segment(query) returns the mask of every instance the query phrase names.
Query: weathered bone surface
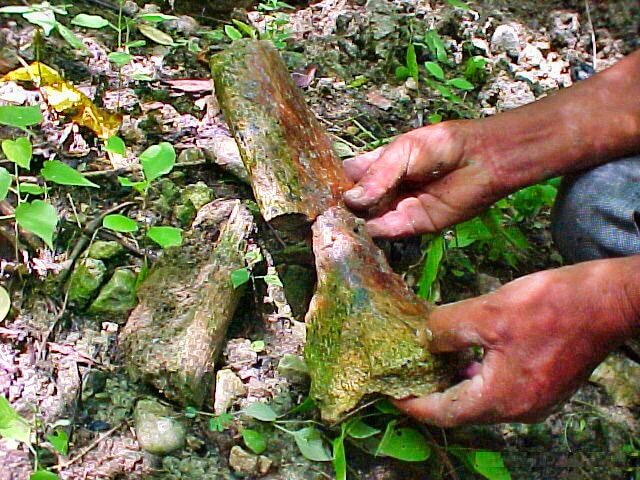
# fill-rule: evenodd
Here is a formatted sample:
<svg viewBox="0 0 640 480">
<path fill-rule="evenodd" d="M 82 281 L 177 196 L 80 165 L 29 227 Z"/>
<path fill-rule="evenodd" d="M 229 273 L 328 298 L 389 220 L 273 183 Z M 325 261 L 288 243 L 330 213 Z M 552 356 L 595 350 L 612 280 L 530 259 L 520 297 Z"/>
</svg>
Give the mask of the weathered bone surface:
<svg viewBox="0 0 640 480">
<path fill-rule="evenodd" d="M 330 140 L 305 102 L 300 90 L 294 83 L 282 59 L 271 43 L 266 41 L 243 40 L 234 42 L 227 50 L 212 57 L 211 65 L 217 98 L 230 128 L 239 146 L 243 161 L 250 177 L 255 197 L 264 218 L 283 230 L 293 230 L 311 222 L 326 209 L 340 202 L 341 194 L 350 187 L 339 161 L 333 151 Z"/>
<path fill-rule="evenodd" d="M 334 422 L 357 405 L 364 395 L 380 393 L 396 398 L 431 393 L 451 384 L 451 366 L 447 368 L 442 357 L 432 357 L 427 348 L 430 334 L 425 325 L 431 307 L 412 292 L 401 278 L 391 270 L 383 253 L 364 231 L 363 222 L 341 207 L 333 207 L 319 217 L 313 227 L 313 245 L 318 276 L 318 286 L 306 317 L 307 329 L 307 341 L 304 354 L 312 380 L 311 395 L 319 406 L 323 420 Z"/>
<path fill-rule="evenodd" d="M 254 228 L 253 216 L 239 200 L 223 200 L 204 206 L 199 213 L 190 236 L 180 248 L 166 251 L 139 289 L 140 303 L 132 313 L 122 333 L 120 347 L 123 352 L 128 371 L 133 378 L 152 385 L 170 399 L 184 405 L 200 406 L 211 393 L 216 358 L 221 350 L 227 329 L 232 319 L 243 289 L 234 289 L 230 279 L 232 271 L 245 266 L 244 256 L 247 248 L 247 240 Z"/>
</svg>

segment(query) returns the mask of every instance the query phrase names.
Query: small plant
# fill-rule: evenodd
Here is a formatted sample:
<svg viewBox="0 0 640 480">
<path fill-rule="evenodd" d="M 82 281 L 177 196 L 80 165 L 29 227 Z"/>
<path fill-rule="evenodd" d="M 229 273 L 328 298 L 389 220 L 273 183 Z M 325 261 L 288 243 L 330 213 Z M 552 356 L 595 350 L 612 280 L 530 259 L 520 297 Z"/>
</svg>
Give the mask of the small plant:
<svg viewBox="0 0 640 480">
<path fill-rule="evenodd" d="M 225 25 L 224 32 L 228 38 L 233 41 L 245 38 L 251 38 L 255 39 L 259 38 L 263 40 L 269 40 L 279 49 L 284 49 L 286 46 L 286 40 L 291 36 L 291 32 L 286 29 L 286 25 L 290 23 L 290 17 L 284 13 L 278 12 L 273 12 L 273 14 L 265 14 L 265 24 L 264 31 L 260 32 L 250 25 L 232 18 L 233 25 Z"/>
<path fill-rule="evenodd" d="M 166 142 L 161 143 L 147 148 L 139 157 L 142 168 L 143 181 L 132 181 L 124 177 L 118 177 L 120 184 L 126 187 L 132 187 L 140 193 L 146 196 L 149 188 L 154 180 L 171 172 L 175 164 L 176 158 L 176 154 L 172 145 Z M 122 151 L 118 141 L 112 141 L 111 146 L 106 148 L 112 148 L 117 147 L 118 151 Z"/>
<path fill-rule="evenodd" d="M 270 286 L 272 285 L 282 287 L 283 285 L 274 267 L 269 267 L 267 274 L 262 276 L 252 276 L 251 271 L 254 266 L 262 261 L 263 257 L 259 249 L 252 249 L 245 254 L 245 259 L 246 267 L 239 268 L 231 272 L 230 276 L 230 280 L 235 290 L 236 289 L 250 281 L 252 279 L 262 279 L 266 284 Z"/>
</svg>

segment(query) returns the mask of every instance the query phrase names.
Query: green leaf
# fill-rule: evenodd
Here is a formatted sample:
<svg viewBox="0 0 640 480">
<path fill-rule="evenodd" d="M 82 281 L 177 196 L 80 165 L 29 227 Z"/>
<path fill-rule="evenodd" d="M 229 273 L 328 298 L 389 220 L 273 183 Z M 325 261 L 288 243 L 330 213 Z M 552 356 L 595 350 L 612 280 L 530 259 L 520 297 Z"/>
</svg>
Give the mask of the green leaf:
<svg viewBox="0 0 640 480">
<path fill-rule="evenodd" d="M 119 182 L 121 186 L 128 187 L 132 187 L 138 191 L 138 192 L 142 193 L 148 188 L 149 184 L 149 182 L 145 181 L 141 181 L 135 182 L 128 179 L 124 177 L 118 177 Z"/>
<path fill-rule="evenodd" d="M 430 124 L 436 124 L 441 122 L 442 120 L 442 115 L 437 113 L 429 114 L 427 118 Z"/>
<path fill-rule="evenodd" d="M 35 472 L 30 475 L 29 480 L 60 480 L 60 477 L 56 474 L 52 472 L 45 470 L 37 470 L 39 471 Z"/>
<path fill-rule="evenodd" d="M 98 15 L 92 15 L 80 13 L 71 20 L 71 24 L 81 27 L 85 28 L 96 29 L 100 29 L 105 27 L 109 25 L 109 21 L 103 17 Z"/>
<path fill-rule="evenodd" d="M 398 66 L 395 71 L 395 75 L 397 80 L 401 81 L 405 80 L 411 76 L 411 73 L 409 69 L 405 66 Z"/>
<path fill-rule="evenodd" d="M 134 48 L 142 47 L 146 46 L 147 42 L 144 40 L 135 40 L 137 41 L 132 41 L 125 44 L 125 46 L 129 48 L 129 49 Z"/>
<path fill-rule="evenodd" d="M 4 287 L 0 286 L 0 322 L 4 320 L 8 314 L 10 310 L 11 306 L 11 300 L 8 292 Z"/>
<path fill-rule="evenodd" d="M 425 33 L 424 40 L 429 50 L 436 58 L 439 62 L 444 63 L 448 63 L 447 53 L 445 45 L 442 39 L 435 30 L 430 30 Z"/>
<path fill-rule="evenodd" d="M 490 240 L 494 237 L 484 224 L 480 218 L 476 217 L 468 221 L 456 225 L 454 230 L 455 232 L 454 238 L 448 242 L 448 247 L 459 248 L 464 248 L 479 240 Z"/>
<path fill-rule="evenodd" d="M 152 81 L 155 79 L 154 78 L 148 75 L 140 73 L 136 73 L 132 75 L 131 74 L 131 79 L 136 81 L 147 82 Z"/>
<path fill-rule="evenodd" d="M 472 84 L 467 80 L 463 78 L 459 77 L 458 77 L 447 81 L 446 84 L 452 86 L 461 90 L 469 91 L 474 89 L 475 88 L 473 84 Z"/>
<path fill-rule="evenodd" d="M 40 185 L 31 183 L 19 183 L 18 191 L 22 194 L 41 195 L 45 193 L 48 189 Z"/>
<path fill-rule="evenodd" d="M 135 19 L 145 21 L 151 23 L 160 23 L 165 21 L 174 20 L 178 18 L 178 17 L 172 15 L 168 15 L 160 13 L 144 13 L 137 16 Z"/>
<path fill-rule="evenodd" d="M 287 415 L 294 414 L 304 413 L 313 410 L 316 406 L 314 400 L 310 397 L 306 397 L 304 401 L 297 405 L 287 413 Z"/>
<path fill-rule="evenodd" d="M 409 72 L 411 77 L 417 82 L 419 77 L 419 70 L 415 48 L 415 46 L 411 43 L 407 46 L 406 59 L 406 66 Z"/>
<path fill-rule="evenodd" d="M 333 458 L 329 451 L 329 449 L 323 439 L 320 431 L 313 427 L 306 427 L 293 433 L 294 439 L 300 451 L 305 458 L 314 461 L 332 461 Z"/>
<path fill-rule="evenodd" d="M 379 411 L 384 414 L 389 414 L 396 415 L 400 414 L 400 410 L 388 400 L 389 399 L 384 398 L 375 403 L 375 408 Z"/>
<path fill-rule="evenodd" d="M 9 160 L 21 167 L 28 170 L 30 167 L 30 162 L 32 158 L 32 145 L 30 141 L 27 137 L 21 137 L 14 140 L 3 140 L 1 146 L 3 152 L 7 158 Z"/>
<path fill-rule="evenodd" d="M 390 421 L 376 451 L 376 456 L 386 456 L 405 461 L 423 461 L 429 458 L 431 450 L 426 440 L 422 434 L 416 430 L 411 428 L 395 428 L 396 420 Z"/>
<path fill-rule="evenodd" d="M 2 395 L 0 395 L 0 438 L 12 439 L 30 445 L 30 440 L 31 428 L 28 422 L 19 415 L 13 408 L 7 399 Z"/>
<path fill-rule="evenodd" d="M 108 138 L 105 143 L 105 150 L 123 156 L 126 154 L 126 146 L 124 141 L 119 137 L 114 135 Z"/>
<path fill-rule="evenodd" d="M 109 53 L 107 57 L 109 61 L 116 65 L 116 66 L 120 68 L 124 66 L 131 62 L 132 58 L 133 58 L 131 54 L 125 52 L 121 52 L 117 51 L 118 52 L 113 52 Z"/>
<path fill-rule="evenodd" d="M 143 24 L 139 24 L 138 27 L 139 30 L 144 36 L 158 44 L 168 46 L 173 46 L 174 42 L 172 37 L 164 32 L 150 25 Z"/>
<path fill-rule="evenodd" d="M 52 240 L 55 232 L 58 220 L 55 208 L 50 204 L 41 200 L 35 200 L 31 203 L 25 202 L 20 204 L 16 207 L 15 214 L 16 221 L 19 226 L 41 238 L 53 250 Z"/>
<path fill-rule="evenodd" d="M 448 4 L 456 8 L 459 8 L 465 10 L 470 10 L 470 7 L 464 2 L 460 0 L 446 0 Z"/>
<path fill-rule="evenodd" d="M 49 9 L 44 10 L 36 10 L 24 13 L 22 16 L 29 22 L 42 28 L 44 35 L 48 36 L 55 27 L 57 23 L 54 12 Z"/>
<path fill-rule="evenodd" d="M 444 240 L 442 236 L 438 235 L 430 241 L 426 251 L 427 255 L 420 277 L 417 283 L 418 287 L 417 295 L 422 298 L 432 300 L 434 296 L 433 286 L 438 277 L 440 266 L 444 253 Z"/>
<path fill-rule="evenodd" d="M 154 145 L 145 150 L 140 156 L 140 162 L 141 162 L 145 178 L 149 182 L 150 182 L 157 178 L 170 172 L 173 168 L 176 158 L 176 154 L 172 144 L 165 142 L 163 142 L 157 145 Z"/>
<path fill-rule="evenodd" d="M 153 226 L 148 230 L 146 235 L 163 248 L 175 247 L 182 245 L 182 229 L 169 226 Z"/>
<path fill-rule="evenodd" d="M 34 8 L 29 6 L 7 6 L 0 8 L 0 13 L 9 14 L 22 14 L 34 11 Z"/>
<path fill-rule="evenodd" d="M 233 420 L 233 416 L 227 413 L 223 413 L 219 415 L 210 418 L 209 423 L 209 429 L 212 431 L 222 432 L 231 424 Z"/>
<path fill-rule="evenodd" d="M 335 480 L 347 480 L 347 466 L 344 442 L 344 437 L 341 435 L 332 440 L 333 465 L 335 474 Z"/>
<path fill-rule="evenodd" d="M 235 19 L 232 19 L 232 21 L 238 29 L 248 37 L 251 38 L 256 38 L 256 30 L 251 26 L 245 23 Z"/>
<path fill-rule="evenodd" d="M 231 272 L 230 277 L 232 284 L 235 289 L 248 282 L 250 278 L 250 273 L 248 269 L 243 267 L 235 270 Z"/>
<path fill-rule="evenodd" d="M 99 188 L 99 185 L 92 182 L 79 172 L 77 170 L 62 162 L 57 160 L 45 161 L 41 174 L 45 179 L 61 185 L 80 186 Z"/>
<path fill-rule="evenodd" d="M 255 352 L 259 353 L 263 351 L 264 351 L 265 347 L 266 346 L 264 341 L 262 340 L 256 340 L 251 343 L 251 349 Z"/>
<path fill-rule="evenodd" d="M 198 413 L 197 409 L 192 406 L 188 406 L 184 408 L 184 415 L 188 418 L 196 418 L 198 414 Z"/>
<path fill-rule="evenodd" d="M 283 285 L 278 275 L 276 274 L 268 274 L 263 277 L 263 279 L 267 285 L 272 286 L 276 286 L 283 287 Z"/>
<path fill-rule="evenodd" d="M 361 419 L 357 418 L 348 423 L 346 432 L 348 436 L 358 439 L 363 439 L 371 437 L 381 432 L 379 429 L 372 427 L 365 423 Z"/>
<path fill-rule="evenodd" d="M 473 451 L 469 454 L 472 465 L 475 471 L 490 480 L 511 480 L 511 476 L 510 473 L 504 464 L 502 456 L 499 452 L 479 450 L 477 451 Z"/>
<path fill-rule="evenodd" d="M 134 232 L 138 231 L 138 226 L 137 222 L 123 215 L 119 214 L 111 214 L 104 217 L 103 222 L 103 227 L 117 232 L 126 233 Z"/>
<path fill-rule="evenodd" d="M 438 63 L 430 61 L 426 61 L 428 62 L 425 62 L 425 67 L 429 74 L 433 76 L 435 78 L 439 80 L 444 80 L 445 76 L 444 72 L 442 68 Z"/>
<path fill-rule="evenodd" d="M 68 434 L 63 430 L 56 430 L 53 435 L 48 435 L 47 439 L 51 444 L 56 451 L 62 455 L 66 456 L 68 452 L 69 440 Z"/>
<path fill-rule="evenodd" d="M 225 25 L 224 30 L 226 35 L 232 40 L 238 40 L 243 38 L 242 34 L 238 29 L 231 25 Z"/>
<path fill-rule="evenodd" d="M 30 126 L 39 124 L 43 119 L 39 106 L 17 106 L 10 105 L 6 106 L 0 106 L 0 124 L 20 128 L 24 128 Z"/>
<path fill-rule="evenodd" d="M 71 47 L 86 53 L 88 51 L 81 39 L 76 36 L 71 30 L 61 23 L 57 23 L 56 28 L 61 37 L 68 43 Z"/>
<path fill-rule="evenodd" d="M 13 177 L 4 167 L 0 167 L 0 201 L 6 198 L 10 187 L 12 182 Z"/>
<path fill-rule="evenodd" d="M 258 420 L 266 422 L 271 422 L 277 420 L 277 415 L 275 411 L 268 405 L 260 402 L 254 402 L 241 411 L 245 415 Z"/>
<path fill-rule="evenodd" d="M 252 452 L 259 455 L 265 451 L 267 447 L 267 441 L 264 435 L 256 430 L 248 429 L 244 429 L 242 432 L 242 436 L 245 444 Z"/>
</svg>

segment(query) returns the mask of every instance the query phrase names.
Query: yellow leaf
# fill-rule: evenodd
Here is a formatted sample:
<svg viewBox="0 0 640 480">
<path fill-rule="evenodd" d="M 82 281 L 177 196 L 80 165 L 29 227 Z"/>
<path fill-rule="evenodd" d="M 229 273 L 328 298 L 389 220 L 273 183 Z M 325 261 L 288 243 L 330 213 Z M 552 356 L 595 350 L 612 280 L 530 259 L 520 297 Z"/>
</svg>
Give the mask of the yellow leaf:
<svg viewBox="0 0 640 480">
<path fill-rule="evenodd" d="M 69 115 L 74 122 L 90 129 L 101 139 L 109 138 L 117 133 L 121 125 L 122 120 L 120 116 L 96 107 L 90 99 L 71 84 L 63 79 L 57 71 L 40 62 L 35 62 L 27 67 L 20 68 L 6 74 L 0 81 L 32 82 L 42 88 L 47 102 L 55 111 Z"/>
</svg>

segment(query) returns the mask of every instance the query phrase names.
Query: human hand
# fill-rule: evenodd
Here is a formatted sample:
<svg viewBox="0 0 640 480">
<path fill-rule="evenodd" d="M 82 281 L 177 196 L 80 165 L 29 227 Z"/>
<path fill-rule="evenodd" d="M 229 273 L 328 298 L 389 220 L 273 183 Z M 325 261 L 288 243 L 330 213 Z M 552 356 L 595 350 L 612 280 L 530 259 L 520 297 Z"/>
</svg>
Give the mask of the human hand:
<svg viewBox="0 0 640 480">
<path fill-rule="evenodd" d="M 368 213 L 370 217 L 366 225 L 369 232 L 372 236 L 398 237 L 436 231 L 472 217 L 502 196 L 502 191 L 495 183 L 491 170 L 475 152 L 475 125 L 473 121 L 452 121 L 417 129 L 400 136 L 390 144 L 344 162 L 345 173 L 358 184 L 344 195 L 345 204 L 354 210 Z"/>
<path fill-rule="evenodd" d="M 469 423 L 536 422 L 548 415 L 558 403 L 568 399 L 608 353 L 640 327 L 640 288 L 637 284 L 640 256 L 623 259 L 595 261 L 537 273 L 515 280 L 490 294 L 437 308 L 429 318 L 428 325 L 435 337 L 430 349 L 435 352 L 459 351 L 475 345 L 484 347 L 483 363 L 474 363 L 466 370 L 469 378 L 441 393 L 394 402 L 399 408 L 414 417 L 445 428 Z"/>
</svg>

